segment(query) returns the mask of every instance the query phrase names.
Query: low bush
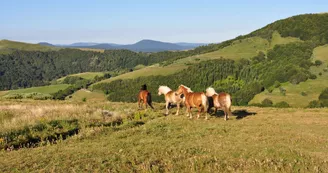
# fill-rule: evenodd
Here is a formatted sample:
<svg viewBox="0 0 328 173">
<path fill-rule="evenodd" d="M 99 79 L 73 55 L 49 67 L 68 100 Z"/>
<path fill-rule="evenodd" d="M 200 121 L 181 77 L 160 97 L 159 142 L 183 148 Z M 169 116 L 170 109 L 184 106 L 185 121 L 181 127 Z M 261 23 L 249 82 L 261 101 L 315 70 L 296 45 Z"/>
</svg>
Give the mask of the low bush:
<svg viewBox="0 0 328 173">
<path fill-rule="evenodd" d="M 261 102 L 261 103 L 263 107 L 269 107 L 273 105 L 273 104 L 272 100 L 271 100 L 267 98 L 265 99 Z"/>
<path fill-rule="evenodd" d="M 280 108 L 287 108 L 291 106 L 287 103 L 288 102 L 282 101 L 277 103 L 273 106 L 275 107 Z"/>
<path fill-rule="evenodd" d="M 319 102 L 321 101 L 315 100 L 311 101 L 308 105 L 307 108 L 320 108 L 324 106 Z"/>
</svg>

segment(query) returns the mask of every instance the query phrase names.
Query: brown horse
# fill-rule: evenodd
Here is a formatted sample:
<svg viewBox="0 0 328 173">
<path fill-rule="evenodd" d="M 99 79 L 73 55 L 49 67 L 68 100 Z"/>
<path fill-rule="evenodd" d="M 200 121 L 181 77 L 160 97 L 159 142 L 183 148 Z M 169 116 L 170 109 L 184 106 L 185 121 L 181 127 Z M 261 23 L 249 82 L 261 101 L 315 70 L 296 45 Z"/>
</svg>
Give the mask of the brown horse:
<svg viewBox="0 0 328 173">
<path fill-rule="evenodd" d="M 230 118 L 229 117 L 231 114 L 232 116 L 231 109 L 232 102 L 230 94 L 222 92 L 218 94 L 218 93 L 214 92 L 216 91 L 211 87 L 210 87 L 206 89 L 206 96 L 208 97 L 212 97 L 213 103 L 214 104 L 209 104 L 208 110 L 208 112 L 210 108 L 214 106 L 215 108 L 215 114 L 217 111 L 217 109 L 221 109 L 224 111 L 225 117 L 224 119 L 226 120 Z"/>
<path fill-rule="evenodd" d="M 152 105 L 151 93 L 147 90 L 147 87 L 145 83 L 144 86 L 143 84 L 138 94 L 138 105 L 140 110 L 143 103 L 144 105 L 145 103 L 146 110 L 147 108 L 147 104 L 153 109 L 154 109 Z"/>
<path fill-rule="evenodd" d="M 191 108 L 196 108 L 198 109 L 197 120 L 200 116 L 200 113 L 203 112 L 205 113 L 205 118 L 207 121 L 207 112 L 204 112 L 207 110 L 208 104 L 208 100 L 206 96 L 203 92 L 192 92 L 191 89 L 181 84 L 176 92 L 179 94 L 181 94 L 183 93 L 185 97 L 185 104 L 187 108 L 188 112 L 187 117 L 188 115 L 191 119 L 192 117 Z"/>
<path fill-rule="evenodd" d="M 164 94 L 165 99 L 166 103 L 166 113 L 164 114 L 168 115 L 169 111 L 168 108 L 169 110 L 169 104 L 172 103 L 176 103 L 177 105 L 177 110 L 176 115 L 180 114 L 179 113 L 180 107 L 180 103 L 183 102 L 184 99 L 183 94 L 177 94 L 177 92 L 171 90 L 169 87 L 165 86 L 160 86 L 158 89 L 158 95 L 160 95 Z"/>
</svg>

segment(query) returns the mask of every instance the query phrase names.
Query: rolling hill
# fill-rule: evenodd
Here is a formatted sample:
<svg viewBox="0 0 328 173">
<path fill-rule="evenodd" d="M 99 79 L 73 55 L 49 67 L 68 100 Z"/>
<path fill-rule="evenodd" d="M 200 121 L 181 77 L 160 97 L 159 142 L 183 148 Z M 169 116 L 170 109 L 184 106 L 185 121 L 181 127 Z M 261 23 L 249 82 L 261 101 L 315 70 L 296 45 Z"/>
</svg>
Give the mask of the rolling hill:
<svg viewBox="0 0 328 173">
<path fill-rule="evenodd" d="M 8 54 L 16 50 L 31 51 L 46 51 L 57 50 L 60 49 L 49 45 L 48 43 L 47 45 L 33 44 L 20 42 L 7 40 L 0 40 L 0 54 Z"/>
<path fill-rule="evenodd" d="M 75 43 L 67 45 L 54 45 L 49 43 L 43 42 L 39 43 L 40 45 L 53 46 L 71 48 L 80 48 L 99 49 L 125 49 L 138 52 L 151 52 L 170 51 L 185 50 L 194 48 L 196 47 L 205 45 L 206 44 L 198 43 L 186 43 L 182 42 L 178 43 L 170 43 L 157 41 L 153 40 L 149 40 L 145 39 L 140 41 L 133 44 L 121 45 L 123 44 L 105 43 L 86 43 L 88 42 Z"/>
</svg>

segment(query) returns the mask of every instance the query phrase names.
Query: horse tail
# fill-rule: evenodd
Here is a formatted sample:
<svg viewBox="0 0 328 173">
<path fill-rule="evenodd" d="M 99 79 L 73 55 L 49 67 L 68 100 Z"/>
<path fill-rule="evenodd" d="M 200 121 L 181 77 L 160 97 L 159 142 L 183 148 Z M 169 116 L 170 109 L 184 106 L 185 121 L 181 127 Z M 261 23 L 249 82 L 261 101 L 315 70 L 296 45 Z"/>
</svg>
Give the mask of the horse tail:
<svg viewBox="0 0 328 173">
<path fill-rule="evenodd" d="M 205 94 L 203 94 L 201 95 L 202 99 L 202 104 L 204 107 L 204 111 L 207 111 L 208 109 L 209 103 L 208 99 Z"/>
<path fill-rule="evenodd" d="M 152 93 L 148 92 L 147 97 L 147 102 L 149 106 L 153 109 L 155 108 L 152 106 L 152 101 L 151 94 Z"/>
<path fill-rule="evenodd" d="M 210 87 L 206 89 L 206 95 L 207 97 L 211 97 L 216 94 L 217 94 L 214 89 L 215 88 Z"/>
<path fill-rule="evenodd" d="M 229 93 L 228 95 L 227 93 L 226 98 L 226 103 L 227 101 L 226 106 L 228 110 L 227 110 L 231 116 L 232 113 L 231 112 L 232 99 Z"/>
</svg>

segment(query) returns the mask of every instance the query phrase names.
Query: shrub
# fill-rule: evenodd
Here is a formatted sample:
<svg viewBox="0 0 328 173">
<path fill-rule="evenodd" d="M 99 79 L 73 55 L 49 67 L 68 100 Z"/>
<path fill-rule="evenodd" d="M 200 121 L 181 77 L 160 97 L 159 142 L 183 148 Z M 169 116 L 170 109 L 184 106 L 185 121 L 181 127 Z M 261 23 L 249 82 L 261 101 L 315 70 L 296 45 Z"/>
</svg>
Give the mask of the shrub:
<svg viewBox="0 0 328 173">
<path fill-rule="evenodd" d="M 302 96 L 307 96 L 307 93 L 303 91 L 301 93 Z"/>
<path fill-rule="evenodd" d="M 262 106 L 267 107 L 269 107 L 273 105 L 273 102 L 269 99 L 267 98 L 265 99 L 261 102 Z"/>
<path fill-rule="evenodd" d="M 322 76 L 322 72 L 317 73 L 320 75 L 318 76 Z"/>
<path fill-rule="evenodd" d="M 307 80 L 308 78 L 306 74 L 304 73 L 298 73 L 294 75 L 289 79 L 289 81 L 290 83 L 295 84 L 299 84 L 299 83 Z"/>
<path fill-rule="evenodd" d="M 51 94 L 53 95 L 53 99 L 58 100 L 65 100 L 65 97 L 72 94 L 79 89 L 81 88 L 75 86 L 71 86 L 63 90 L 59 90 L 58 92 Z"/>
<path fill-rule="evenodd" d="M 312 74 L 308 77 L 311 79 L 316 79 L 318 77 L 314 74 Z"/>
<path fill-rule="evenodd" d="M 324 89 L 326 90 L 323 90 L 319 96 L 319 100 L 322 105 L 322 106 L 327 107 L 328 107 L 328 88 Z"/>
<path fill-rule="evenodd" d="M 271 93 L 273 92 L 274 88 L 272 85 L 271 87 L 267 88 L 268 92 Z"/>
<path fill-rule="evenodd" d="M 311 101 L 308 105 L 307 108 L 320 108 L 324 106 L 317 100 L 315 100 Z"/>
<path fill-rule="evenodd" d="M 277 88 L 281 86 L 280 82 L 279 81 L 275 81 L 273 86 L 275 87 L 273 88 Z"/>
<path fill-rule="evenodd" d="M 286 94 L 286 89 L 282 88 L 284 87 L 279 87 L 280 92 L 284 97 Z"/>
<path fill-rule="evenodd" d="M 320 60 L 315 60 L 315 64 L 316 66 L 320 66 L 322 63 L 322 61 Z"/>
<path fill-rule="evenodd" d="M 87 99 L 85 97 L 81 99 L 83 100 L 81 101 L 86 102 Z"/>
<path fill-rule="evenodd" d="M 288 102 L 282 101 L 277 103 L 273 106 L 275 107 L 280 108 L 287 108 L 291 106 L 287 103 Z"/>
<path fill-rule="evenodd" d="M 7 99 L 22 99 L 23 97 L 23 95 L 21 94 L 16 93 L 12 93 L 12 94 L 5 95 L 4 98 Z"/>
<path fill-rule="evenodd" d="M 32 97 L 34 100 L 46 100 L 51 99 L 54 97 L 49 94 L 46 94 L 38 93 Z"/>
</svg>

